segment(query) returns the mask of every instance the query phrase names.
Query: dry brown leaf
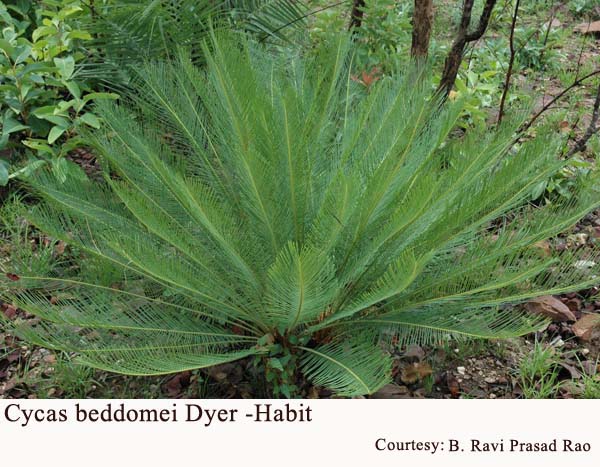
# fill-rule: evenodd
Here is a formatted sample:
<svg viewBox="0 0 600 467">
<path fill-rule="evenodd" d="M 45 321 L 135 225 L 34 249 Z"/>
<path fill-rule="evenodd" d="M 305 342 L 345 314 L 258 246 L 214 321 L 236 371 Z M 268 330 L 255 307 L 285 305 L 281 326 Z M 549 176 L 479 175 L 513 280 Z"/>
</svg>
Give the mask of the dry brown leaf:
<svg viewBox="0 0 600 467">
<path fill-rule="evenodd" d="M 406 384 L 412 384 L 432 374 L 432 370 L 431 366 L 427 363 L 414 363 L 409 365 L 408 365 L 403 368 L 400 377 L 402 382 Z"/>
<path fill-rule="evenodd" d="M 460 385 L 457 378 L 449 371 L 446 374 L 446 380 L 448 388 L 450 393 L 453 398 L 458 398 L 460 394 Z"/>
<path fill-rule="evenodd" d="M 545 256 L 552 256 L 551 247 L 548 241 L 542 240 L 544 241 L 539 241 L 532 245 L 536 248 L 540 249 L 542 254 Z"/>
<path fill-rule="evenodd" d="M 13 377 L 2 385 L 0 385 L 0 395 L 2 395 L 6 394 L 10 391 L 16 386 L 18 381 L 16 377 Z"/>
<path fill-rule="evenodd" d="M 530 312 L 544 316 L 545 316 L 551 319 L 555 322 L 570 321 L 576 321 L 576 317 L 570 309 L 562 302 L 553 296 L 548 295 L 535 298 L 528 302 L 525 306 Z"/>
<path fill-rule="evenodd" d="M 557 19 L 555 18 L 550 21 L 550 22 L 545 24 L 546 28 L 548 25 L 552 28 L 558 28 L 562 26 L 562 23 Z"/>
<path fill-rule="evenodd" d="M 415 361 L 420 361 L 424 359 L 425 353 L 421 346 L 414 344 L 410 344 L 407 348 L 403 355 L 403 358 L 410 361 L 410 360 Z"/>
<path fill-rule="evenodd" d="M 394 384 L 388 384 L 380 389 L 380 390 L 371 395 L 371 398 L 378 399 L 393 399 L 406 398 L 410 397 L 410 393 L 409 389 L 405 386 Z"/>
<path fill-rule="evenodd" d="M 574 334 L 578 337 L 583 340 L 588 340 L 592 338 L 594 329 L 597 327 L 600 327 L 600 314 L 595 313 L 593 314 L 586 314 L 573 325 L 572 329 Z"/>
<path fill-rule="evenodd" d="M 567 307 L 572 311 L 575 312 L 579 311 L 582 307 L 582 300 L 576 297 L 572 298 L 570 298 L 564 302 Z"/>
<path fill-rule="evenodd" d="M 569 372 L 571 379 L 572 379 L 576 380 L 581 378 L 582 376 L 581 372 L 575 366 L 570 364 L 566 362 L 559 362 L 560 367 L 561 366 Z"/>
<path fill-rule="evenodd" d="M 163 388 L 167 393 L 171 397 L 176 397 L 180 396 L 185 389 L 189 386 L 191 373 L 190 371 L 184 371 L 173 376 L 164 384 Z"/>
<path fill-rule="evenodd" d="M 12 319 L 16 316 L 17 312 L 17 308 L 10 304 L 3 304 L 0 308 L 5 316 L 9 319 Z"/>
<path fill-rule="evenodd" d="M 600 21 L 595 21 L 590 23 L 591 22 L 582 23 L 578 25 L 574 28 L 576 32 L 578 32 L 584 34 L 596 34 L 600 33 Z"/>
<path fill-rule="evenodd" d="M 43 360 L 45 363 L 52 364 L 56 363 L 56 356 L 53 354 L 48 354 L 43 357 Z"/>
<path fill-rule="evenodd" d="M 598 373 L 600 366 L 596 361 L 589 360 L 585 360 L 580 363 L 580 365 L 584 372 L 589 376 L 596 376 Z"/>
</svg>

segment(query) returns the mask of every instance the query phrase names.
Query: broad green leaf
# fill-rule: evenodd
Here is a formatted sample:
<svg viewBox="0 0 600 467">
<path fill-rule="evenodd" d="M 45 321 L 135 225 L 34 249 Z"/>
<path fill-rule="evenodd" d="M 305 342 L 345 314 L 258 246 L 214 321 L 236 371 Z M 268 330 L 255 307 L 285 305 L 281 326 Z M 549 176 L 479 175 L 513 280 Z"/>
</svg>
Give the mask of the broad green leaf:
<svg viewBox="0 0 600 467">
<path fill-rule="evenodd" d="M 79 117 L 79 121 L 80 120 L 87 125 L 97 129 L 100 128 L 100 122 L 97 116 L 90 112 L 87 112 Z"/>
<path fill-rule="evenodd" d="M 9 58 L 13 55 L 15 50 L 13 45 L 7 40 L 2 38 L 0 38 L 0 50 L 2 50 Z"/>
<path fill-rule="evenodd" d="M 52 156 L 55 155 L 54 149 L 47 144 L 45 140 L 28 139 L 23 141 L 24 145 L 39 152 L 48 154 Z"/>
<path fill-rule="evenodd" d="M 2 123 L 2 134 L 7 135 L 30 128 L 26 125 L 25 125 L 16 119 L 10 113 L 6 113 L 4 117 Z"/>
<path fill-rule="evenodd" d="M 281 363 L 278 359 L 271 359 L 270 362 L 270 366 L 273 368 L 278 370 L 282 372 L 284 371 L 284 369 Z"/>
<path fill-rule="evenodd" d="M 15 94 L 18 92 L 18 88 L 16 86 L 9 84 L 2 84 L 4 85 L 0 85 L 0 92 L 6 93 L 6 94 L 10 93 Z"/>
<path fill-rule="evenodd" d="M 71 94 L 71 95 L 77 99 L 81 98 L 81 91 L 79 86 L 76 82 L 71 80 L 72 81 L 65 81 L 64 84 L 67 88 Z"/>
<path fill-rule="evenodd" d="M 67 38 L 70 39 L 91 40 L 93 38 L 92 37 L 90 33 L 85 31 L 77 30 L 72 30 L 74 31 L 70 31 L 67 35 Z"/>
<path fill-rule="evenodd" d="M 25 76 L 31 73 L 51 72 L 55 70 L 55 66 L 47 62 L 35 62 L 26 65 L 19 73 L 19 76 Z"/>
<path fill-rule="evenodd" d="M 30 45 L 25 45 L 18 47 L 15 51 L 15 56 L 14 61 L 15 65 L 17 65 L 25 61 L 30 56 L 31 52 L 32 49 Z"/>
<path fill-rule="evenodd" d="M 47 52 L 49 57 L 54 59 L 55 58 L 60 54 L 68 50 L 68 46 L 64 45 L 60 46 L 53 46 L 49 47 Z M 72 73 L 67 76 L 65 75 L 61 75 L 66 79 L 70 78 L 70 77 Z M 44 41 L 39 41 L 41 42 L 36 43 L 36 46 L 37 45 Z M 65 71 L 69 71 L 67 67 Z M 67 57 L 72 59 L 74 58 L 72 57 Z"/>
<path fill-rule="evenodd" d="M 32 38 L 33 42 L 37 42 L 39 38 L 56 33 L 56 29 L 53 25 L 51 26 L 41 26 L 35 29 L 32 34 Z"/>
<path fill-rule="evenodd" d="M 53 61 L 62 77 L 66 80 L 70 79 L 74 71 L 75 66 L 75 62 L 73 56 L 68 56 L 63 58 L 55 57 Z"/>
<path fill-rule="evenodd" d="M 46 120 L 65 130 L 69 128 L 71 126 L 71 122 L 68 118 L 58 115 L 49 115 L 42 117 Z"/>
<path fill-rule="evenodd" d="M 52 144 L 66 131 L 66 127 L 55 126 L 53 127 L 52 127 L 48 135 L 47 139 L 49 144 Z"/>
<path fill-rule="evenodd" d="M 46 118 L 44 117 L 55 115 L 54 111 L 55 111 L 56 107 L 53 105 L 49 105 L 45 106 L 39 107 L 32 111 L 32 114 L 39 118 Z"/>
<path fill-rule="evenodd" d="M 21 98 L 24 102 L 28 102 L 29 93 L 32 89 L 34 84 L 33 82 L 26 82 L 22 84 L 21 89 Z M 32 94 L 36 94 L 37 89 L 36 88 Z"/>
<path fill-rule="evenodd" d="M 83 8 L 79 6 L 71 6 L 69 7 L 63 8 L 59 11 L 57 16 L 59 20 L 63 20 L 70 16 L 80 12 L 83 11 Z"/>
<path fill-rule="evenodd" d="M 8 165 L 6 161 L 0 159 L 0 186 L 5 186 L 8 182 L 9 178 Z"/>
<path fill-rule="evenodd" d="M 68 101 L 66 101 L 62 100 L 57 103 L 56 104 L 56 108 L 54 112 L 56 114 L 64 115 L 72 108 L 76 105 L 77 101 L 76 99 L 72 99 Z"/>
<path fill-rule="evenodd" d="M 115 100 L 119 98 L 119 95 L 115 93 L 99 92 L 93 92 L 87 94 L 83 96 L 83 100 L 86 102 L 93 100 L 99 100 L 104 99 Z"/>
</svg>

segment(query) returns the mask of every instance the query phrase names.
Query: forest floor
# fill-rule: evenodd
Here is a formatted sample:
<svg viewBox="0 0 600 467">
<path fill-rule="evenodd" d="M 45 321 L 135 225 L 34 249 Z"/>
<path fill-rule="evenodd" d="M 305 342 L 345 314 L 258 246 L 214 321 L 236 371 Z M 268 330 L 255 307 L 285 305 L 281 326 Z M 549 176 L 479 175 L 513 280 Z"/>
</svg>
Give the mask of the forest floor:
<svg viewBox="0 0 600 467">
<path fill-rule="evenodd" d="M 599 287 L 560 296 L 537 299 L 524 306 L 552 317 L 554 321 L 542 331 L 512 340 L 451 342 L 438 346 L 423 347 L 414 345 L 391 350 L 395 358 L 393 381 L 370 398 L 600 398 L 600 282 Z M 248 398 L 265 397 L 263 382 L 255 375 L 251 360 L 221 365 L 207 370 L 199 370 L 161 377 L 124 377 L 73 364 L 72 356 L 28 345 L 0 329 L 0 398 Z M 600 212 L 595 212 L 585 218 L 570 232 L 551 242 L 539 245 L 541 250 L 587 248 L 600 243 Z M 533 110 L 540 108 L 566 86 L 558 77 L 533 78 L 526 71 L 513 76 L 515 85 L 528 89 L 539 96 Z M 579 39 L 559 45 L 564 62 L 572 64 L 600 63 L 600 37 L 590 35 L 584 50 Z M 584 132 L 589 122 L 590 112 L 583 111 L 558 124 L 557 131 L 570 131 L 573 141 Z M 92 174 L 97 169 L 93 156 L 83 150 L 71 156 Z M 580 97 L 574 105 L 575 109 L 591 109 L 594 98 L 592 87 L 580 92 Z M 0 302 L 0 312 L 10 319 L 24 315 L 9 304 Z M 331 397 L 327 392 L 303 385 L 302 397 Z M 574 20 L 557 26 L 571 29 L 575 38 L 578 21 Z M 64 250 L 64 245 L 58 243 L 56 248 Z M 585 155 L 591 162 L 591 152 Z"/>
</svg>

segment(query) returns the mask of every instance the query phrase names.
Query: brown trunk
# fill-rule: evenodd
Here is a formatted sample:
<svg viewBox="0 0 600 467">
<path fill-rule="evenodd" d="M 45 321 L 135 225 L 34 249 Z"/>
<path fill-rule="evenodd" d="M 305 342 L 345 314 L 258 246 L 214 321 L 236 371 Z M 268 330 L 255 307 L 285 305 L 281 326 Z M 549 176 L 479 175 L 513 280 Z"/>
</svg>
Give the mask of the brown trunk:
<svg viewBox="0 0 600 467">
<path fill-rule="evenodd" d="M 353 0 L 353 4 L 351 14 L 351 19 L 349 27 L 349 31 L 350 30 L 361 27 L 363 16 L 364 13 L 363 10 L 365 6 L 365 0 Z"/>
<path fill-rule="evenodd" d="M 473 32 L 469 33 L 468 31 L 471 21 L 474 0 L 464 0 L 461 21 L 453 44 L 446 58 L 444 69 L 438 90 L 438 92 L 445 96 L 449 94 L 453 87 L 461 64 L 466 44 L 472 42 L 479 40 L 483 35 L 488 27 L 492 12 L 498 0 L 486 0 L 477 28 Z"/>
<path fill-rule="evenodd" d="M 452 89 L 456 80 L 462 61 L 464 48 L 466 43 L 464 39 L 455 41 L 445 60 L 444 68 L 438 90 L 447 96 Z"/>
<path fill-rule="evenodd" d="M 581 138 L 569 152 L 565 158 L 569 159 L 573 156 L 579 152 L 585 151 L 587 144 L 594 134 L 600 131 L 600 127 L 598 127 L 598 122 L 600 119 L 600 85 L 599 83 L 594 104 L 593 109 L 591 120 L 587 129 L 583 136 Z"/>
<path fill-rule="evenodd" d="M 414 0 L 413 25 L 412 39 L 411 56 L 418 61 L 421 61 L 427 58 L 430 42 L 434 12 L 433 9 L 433 0 Z"/>
</svg>

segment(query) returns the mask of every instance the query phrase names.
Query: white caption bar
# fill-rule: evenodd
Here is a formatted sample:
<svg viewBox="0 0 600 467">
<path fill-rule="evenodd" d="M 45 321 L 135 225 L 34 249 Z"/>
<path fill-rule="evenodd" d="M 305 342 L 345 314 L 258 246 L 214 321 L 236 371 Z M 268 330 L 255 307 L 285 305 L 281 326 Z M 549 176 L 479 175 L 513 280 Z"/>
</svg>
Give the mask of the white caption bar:
<svg viewBox="0 0 600 467">
<path fill-rule="evenodd" d="M 1 400 L 0 405 L 0 443 L 3 461 L 18 461 L 20 465 L 52 465 L 59 461 L 61 466 L 106 466 L 107 461 L 123 465 L 128 462 L 146 466 L 199 465 L 217 461 L 225 465 L 264 466 L 276 463 L 287 466 L 440 466 L 449 467 L 525 465 L 538 465 L 546 467 L 573 465 L 580 467 L 600 465 L 600 401 L 443 400 L 311 400 L 289 401 L 249 400 Z"/>
</svg>

